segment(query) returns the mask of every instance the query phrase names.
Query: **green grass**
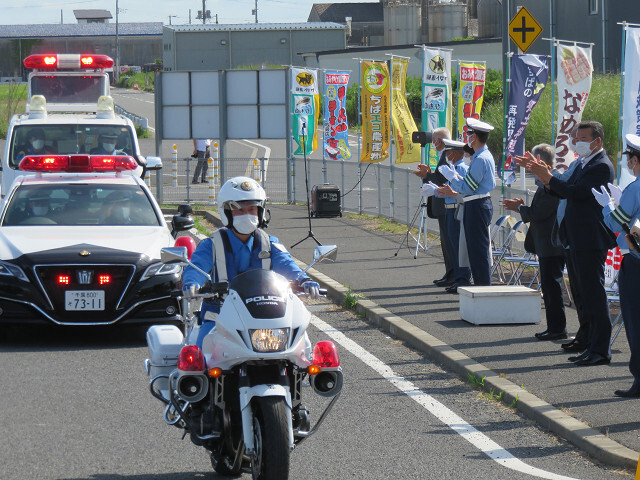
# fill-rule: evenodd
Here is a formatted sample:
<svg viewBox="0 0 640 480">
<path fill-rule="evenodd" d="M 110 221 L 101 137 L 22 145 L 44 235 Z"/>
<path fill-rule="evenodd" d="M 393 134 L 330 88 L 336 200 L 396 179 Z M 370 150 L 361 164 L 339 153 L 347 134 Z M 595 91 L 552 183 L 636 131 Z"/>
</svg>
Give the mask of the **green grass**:
<svg viewBox="0 0 640 480">
<path fill-rule="evenodd" d="M 24 112 L 26 106 L 27 88 L 27 84 L 10 84 L 8 85 L 0 85 L 0 136 L 6 137 L 9 123 L 12 116 L 17 113 Z"/>
<path fill-rule="evenodd" d="M 127 88 L 133 88 L 134 84 L 137 85 L 139 90 L 150 91 L 154 91 L 154 80 L 155 76 L 154 72 L 149 72 L 145 73 L 129 70 L 120 75 L 117 85 L 118 87 Z"/>
<path fill-rule="evenodd" d="M 358 293 L 354 293 L 349 286 L 347 286 L 348 290 L 342 303 L 342 307 L 348 310 L 356 311 L 359 299 L 365 298 L 362 294 Z"/>
</svg>

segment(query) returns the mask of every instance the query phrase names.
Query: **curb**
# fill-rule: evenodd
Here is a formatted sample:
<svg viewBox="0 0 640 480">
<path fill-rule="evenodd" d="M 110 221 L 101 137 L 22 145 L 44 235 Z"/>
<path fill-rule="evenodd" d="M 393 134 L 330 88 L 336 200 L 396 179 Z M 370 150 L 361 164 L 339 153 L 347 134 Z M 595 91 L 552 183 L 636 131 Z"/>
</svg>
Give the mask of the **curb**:
<svg viewBox="0 0 640 480">
<path fill-rule="evenodd" d="M 519 386 L 499 375 L 490 369 L 382 307 L 370 300 L 362 299 L 357 302 L 356 313 L 366 316 L 365 320 L 407 343 L 447 369 L 466 379 L 471 375 L 484 379 L 484 390 L 502 392 L 504 404 L 512 404 L 516 400 L 516 408 L 543 428 L 558 435 L 596 459 L 606 464 L 635 471 L 639 463 L 639 453 L 616 442 L 596 430 L 568 415 Z M 306 273 L 325 288 L 329 297 L 340 305 L 348 294 L 349 289 L 326 275 L 310 267 Z M 200 211 L 193 214 L 202 215 L 213 224 L 220 225 L 220 220 L 214 213 L 207 211 Z M 303 269 L 308 266 L 294 257 L 299 266 Z"/>
</svg>

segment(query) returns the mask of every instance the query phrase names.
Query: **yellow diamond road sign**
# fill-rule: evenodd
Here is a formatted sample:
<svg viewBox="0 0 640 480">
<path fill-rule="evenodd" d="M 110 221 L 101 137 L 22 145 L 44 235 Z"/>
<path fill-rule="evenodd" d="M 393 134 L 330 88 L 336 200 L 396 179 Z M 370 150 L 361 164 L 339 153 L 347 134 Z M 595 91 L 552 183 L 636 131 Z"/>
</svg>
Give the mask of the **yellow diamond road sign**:
<svg viewBox="0 0 640 480">
<path fill-rule="evenodd" d="M 537 21 L 525 7 L 521 7 L 511 20 L 509 24 L 509 35 L 511 39 L 524 54 L 538 37 L 542 33 L 543 29 Z"/>
</svg>

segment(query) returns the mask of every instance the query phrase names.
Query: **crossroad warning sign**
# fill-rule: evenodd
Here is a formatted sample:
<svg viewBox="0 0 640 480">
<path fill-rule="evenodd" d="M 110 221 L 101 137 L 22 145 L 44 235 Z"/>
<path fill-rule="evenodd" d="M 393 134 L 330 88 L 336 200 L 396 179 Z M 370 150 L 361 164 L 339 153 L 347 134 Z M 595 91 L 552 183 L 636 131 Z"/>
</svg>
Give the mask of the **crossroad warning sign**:
<svg viewBox="0 0 640 480">
<path fill-rule="evenodd" d="M 514 15 L 509 24 L 509 35 L 511 39 L 524 54 L 538 37 L 542 33 L 543 29 L 537 21 L 525 7 L 521 7 L 518 12 Z"/>
</svg>

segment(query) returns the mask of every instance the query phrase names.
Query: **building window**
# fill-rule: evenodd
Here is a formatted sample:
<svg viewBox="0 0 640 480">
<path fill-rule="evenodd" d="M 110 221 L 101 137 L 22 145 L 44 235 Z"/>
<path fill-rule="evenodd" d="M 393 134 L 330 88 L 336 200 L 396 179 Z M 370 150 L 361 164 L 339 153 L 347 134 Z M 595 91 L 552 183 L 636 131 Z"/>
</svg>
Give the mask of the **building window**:
<svg viewBox="0 0 640 480">
<path fill-rule="evenodd" d="M 598 2 L 601 0 L 589 0 L 589 14 L 592 15 L 597 15 L 598 13 Z"/>
</svg>

